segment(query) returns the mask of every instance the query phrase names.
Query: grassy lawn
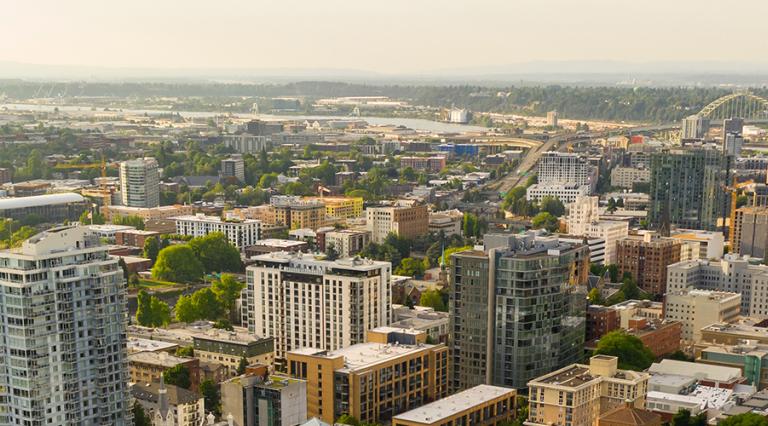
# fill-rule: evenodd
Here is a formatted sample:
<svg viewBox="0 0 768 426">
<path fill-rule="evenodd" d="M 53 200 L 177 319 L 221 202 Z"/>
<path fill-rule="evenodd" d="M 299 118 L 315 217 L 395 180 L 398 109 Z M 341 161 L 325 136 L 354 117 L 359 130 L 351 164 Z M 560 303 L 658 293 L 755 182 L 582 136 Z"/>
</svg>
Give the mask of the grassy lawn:
<svg viewBox="0 0 768 426">
<path fill-rule="evenodd" d="M 149 279 L 139 279 L 139 287 L 146 288 L 155 289 L 165 287 L 175 287 L 180 285 L 177 283 L 165 281 Z"/>
</svg>

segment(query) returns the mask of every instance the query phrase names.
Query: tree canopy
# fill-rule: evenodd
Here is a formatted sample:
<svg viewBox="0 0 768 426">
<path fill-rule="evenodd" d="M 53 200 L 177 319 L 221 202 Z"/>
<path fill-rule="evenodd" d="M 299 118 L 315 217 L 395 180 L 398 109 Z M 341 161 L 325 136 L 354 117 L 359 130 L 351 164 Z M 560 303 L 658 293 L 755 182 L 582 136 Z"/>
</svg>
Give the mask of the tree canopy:
<svg viewBox="0 0 768 426">
<path fill-rule="evenodd" d="M 166 384 L 178 386 L 189 390 L 192 384 L 190 372 L 186 366 L 182 364 L 178 364 L 168 369 L 163 372 L 163 379 Z"/>
<path fill-rule="evenodd" d="M 768 420 L 763 416 L 759 414 L 750 412 L 731 416 L 717 424 L 719 426 L 768 426 Z"/>
<path fill-rule="evenodd" d="M 236 300 L 239 298 L 242 291 L 245 287 L 245 283 L 238 281 L 233 274 L 222 274 L 220 278 L 213 281 L 211 288 L 214 293 L 221 303 L 224 309 L 229 313 L 233 310 Z"/>
<path fill-rule="evenodd" d="M 430 307 L 437 311 L 443 312 L 447 312 L 447 307 L 439 290 L 432 289 L 422 292 L 419 302 L 420 306 Z"/>
<path fill-rule="evenodd" d="M 553 215 L 548 212 L 541 212 L 532 218 L 532 227 L 535 229 L 545 229 L 551 232 L 556 231 L 559 227 L 559 221 L 557 217 Z"/>
<path fill-rule="evenodd" d="M 608 333 L 600 338 L 597 346 L 594 352 L 594 356 L 599 354 L 617 356 L 619 360 L 619 368 L 622 369 L 641 371 L 647 369 L 653 362 L 655 357 L 649 348 L 645 346 L 639 338 L 628 334 L 622 330 L 616 330 Z"/>
<path fill-rule="evenodd" d="M 156 261 L 152 269 L 152 277 L 156 279 L 175 282 L 188 282 L 199 281 L 204 274 L 204 270 L 203 266 L 196 256 L 194 251 L 187 244 L 178 244 L 166 247 L 160 250 Z"/>
<path fill-rule="evenodd" d="M 423 261 L 410 257 L 402 259 L 401 263 L 395 270 L 395 274 L 405 276 L 415 277 L 419 278 L 424 275 L 425 269 Z"/>
<path fill-rule="evenodd" d="M 159 327 L 167 325 L 170 321 L 170 309 L 167 304 L 156 297 L 151 295 L 142 289 L 138 294 L 137 298 L 138 304 L 136 319 L 139 324 L 140 325 L 148 327 Z"/>
<path fill-rule="evenodd" d="M 239 272 L 242 266 L 238 249 L 229 242 L 224 234 L 219 232 L 210 233 L 202 237 L 193 238 L 188 244 L 204 267 L 205 272 Z"/>
</svg>

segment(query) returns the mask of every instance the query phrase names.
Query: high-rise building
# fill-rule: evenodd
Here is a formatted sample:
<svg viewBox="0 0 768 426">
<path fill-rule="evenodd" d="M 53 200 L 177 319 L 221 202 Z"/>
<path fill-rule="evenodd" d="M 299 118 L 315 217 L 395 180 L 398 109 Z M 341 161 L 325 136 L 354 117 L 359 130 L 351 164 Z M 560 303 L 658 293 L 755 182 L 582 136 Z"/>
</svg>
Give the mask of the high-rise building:
<svg viewBox="0 0 768 426">
<path fill-rule="evenodd" d="M 185 235 L 193 237 L 201 237 L 216 232 L 223 233 L 231 244 L 242 251 L 247 247 L 256 243 L 260 238 L 261 221 L 255 220 L 225 220 L 217 216 L 207 216 L 201 213 L 195 215 L 179 216 L 173 218 L 176 224 L 176 233 L 180 235 Z"/>
<path fill-rule="evenodd" d="M 12 180 L 12 170 L 9 168 L 0 168 L 0 185 L 11 182 Z"/>
<path fill-rule="evenodd" d="M 84 227 L 69 227 L 52 228 L 26 240 L 21 247 L 0 252 L 0 322 L 3 326 L 3 343 L 0 347 L 0 424 L 14 425 L 81 424 L 106 425 L 132 425 L 126 343 L 127 299 L 126 283 L 117 258 L 111 257 L 96 234 Z"/>
<path fill-rule="evenodd" d="M 422 331 L 382 327 L 368 331 L 368 343 L 359 343 L 329 351 L 311 347 L 293 350 L 287 353 L 288 372 L 293 376 L 307 381 L 307 416 L 319 418 L 331 425 L 340 415 L 347 414 L 367 423 L 385 423 L 396 415 L 448 395 L 448 350 L 444 344 L 426 344 L 426 334 Z"/>
<path fill-rule="evenodd" d="M 629 227 L 628 222 L 622 221 L 599 220 L 598 197 L 577 197 L 575 201 L 568 205 L 568 214 L 566 220 L 567 228 L 570 235 L 583 235 L 594 238 L 602 239 L 604 242 L 604 255 L 601 263 L 608 264 L 615 264 L 617 261 L 617 242 L 627 237 Z"/>
<path fill-rule="evenodd" d="M 150 208 L 159 206 L 160 202 L 159 193 L 160 195 L 159 185 L 160 179 L 158 165 L 157 161 L 153 158 L 142 158 L 126 161 L 120 163 L 120 184 L 122 205 L 129 207 Z"/>
<path fill-rule="evenodd" d="M 554 111 L 548 111 L 546 117 L 546 122 L 547 126 L 556 127 L 558 126 L 558 114 L 556 110 L 552 110 Z"/>
<path fill-rule="evenodd" d="M 762 259 L 768 258 L 768 207 L 742 207 L 736 210 L 734 217 L 734 223 L 732 227 L 732 252 Z"/>
<path fill-rule="evenodd" d="M 237 155 L 221 160 L 221 170 L 220 175 L 224 178 L 234 178 L 241 182 L 245 182 L 245 165 L 242 156 Z"/>
<path fill-rule="evenodd" d="M 589 365 L 573 364 L 533 379 L 528 383 L 529 391 L 529 418 L 526 424 L 534 426 L 545 425 L 562 426 L 573 425 L 596 426 L 599 416 L 615 408 L 628 403 L 637 408 L 644 408 L 648 389 L 649 373 L 618 369 L 618 358 L 613 356 L 596 355 L 591 357 Z"/>
<path fill-rule="evenodd" d="M 269 375 L 267 366 L 258 365 L 254 367 L 248 367 L 245 374 L 231 379 L 221 384 L 222 415 L 226 418 L 231 417 L 233 426 L 295 426 L 303 424 L 307 419 L 307 385 L 306 381 L 278 374 Z"/>
<path fill-rule="evenodd" d="M 634 235 L 617 242 L 616 258 L 620 278 L 625 273 L 629 273 L 641 289 L 654 295 L 661 295 L 665 293 L 667 288 L 667 266 L 680 261 L 681 249 L 681 243 L 674 239 L 657 236 L 649 233 L 639 236 Z"/>
<path fill-rule="evenodd" d="M 541 156 L 537 167 L 537 180 L 539 184 L 546 185 L 560 185 L 567 184 L 586 185 L 593 186 L 596 182 L 596 175 L 595 170 L 589 163 L 588 159 L 584 156 L 572 153 L 564 153 L 553 151 L 547 151 Z"/>
<path fill-rule="evenodd" d="M 726 182 L 731 157 L 717 150 L 698 147 L 696 148 L 667 150 L 653 154 L 651 158 L 651 178 L 650 191 L 651 205 L 648 217 L 651 224 L 658 229 L 669 230 L 670 225 L 691 229 L 718 230 L 718 219 L 728 216 L 728 197 L 722 186 Z"/>
<path fill-rule="evenodd" d="M 415 204 L 398 203 L 397 205 L 384 207 L 371 207 L 366 210 L 366 228 L 371 234 L 371 241 L 378 243 L 382 243 L 391 232 L 403 238 L 413 239 L 427 234 L 429 229 L 429 217 L 427 205 Z"/>
<path fill-rule="evenodd" d="M 671 291 L 666 295 L 665 310 L 665 319 L 672 321 L 678 321 L 682 323 L 682 340 L 689 342 L 699 342 L 701 338 L 701 329 L 711 324 L 724 322 L 729 323 L 738 319 L 741 305 L 741 294 L 734 293 L 703 290 L 686 289 Z"/>
<path fill-rule="evenodd" d="M 451 364 L 451 386 L 455 391 L 483 384 L 523 388 L 530 379 L 582 359 L 585 331 L 585 297 L 589 255 L 586 245 L 564 243 L 553 237 L 543 237 L 529 233 L 522 235 L 485 235 L 485 250 L 471 250 L 454 254 L 452 260 L 449 303 L 451 316 L 450 354 Z"/>
<path fill-rule="evenodd" d="M 741 297 L 741 311 L 743 315 L 763 318 L 768 317 L 768 306 L 764 303 L 768 295 L 768 266 L 750 263 L 747 259 L 734 254 L 727 254 L 721 259 L 704 259 L 685 261 L 669 265 L 668 270 L 668 288 L 669 292 L 693 289 L 740 293 Z"/>
<path fill-rule="evenodd" d="M 391 263 L 354 258 L 331 261 L 315 260 L 312 256 L 293 253 L 276 252 L 252 257 L 253 264 L 246 269 L 247 282 L 243 321 L 247 324 L 250 332 L 257 335 L 274 337 L 275 356 L 278 364 L 284 360 L 286 351 L 306 347 L 312 347 L 324 350 L 332 350 L 364 342 L 366 330 L 387 325 L 391 322 Z"/>
<path fill-rule="evenodd" d="M 670 237 L 681 242 L 681 253 L 680 260 L 713 259 L 720 259 L 723 255 L 725 239 L 722 233 L 714 231 L 707 231 L 683 229 L 676 229 L 671 232 Z"/>
<path fill-rule="evenodd" d="M 710 124 L 709 119 L 698 115 L 691 115 L 682 120 L 682 125 L 681 138 L 685 140 L 688 139 L 701 139 L 705 137 L 709 129 Z"/>
</svg>

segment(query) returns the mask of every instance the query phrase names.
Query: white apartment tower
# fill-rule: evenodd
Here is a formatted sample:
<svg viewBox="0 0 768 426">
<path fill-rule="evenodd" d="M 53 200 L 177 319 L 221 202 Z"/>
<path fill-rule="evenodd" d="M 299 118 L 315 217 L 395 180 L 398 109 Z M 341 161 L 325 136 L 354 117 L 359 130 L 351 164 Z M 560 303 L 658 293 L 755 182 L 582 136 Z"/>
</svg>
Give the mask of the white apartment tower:
<svg viewBox="0 0 768 426">
<path fill-rule="evenodd" d="M 59 227 L 39 234 L 24 242 L 20 248 L 0 251 L 0 327 L 2 331 L 0 349 L 0 425 L 132 425 L 132 419 L 129 392 L 127 386 L 129 379 L 126 350 L 126 283 L 117 259 L 110 256 L 96 234 L 84 227 Z"/>
<path fill-rule="evenodd" d="M 391 323 L 391 263 L 356 258 L 327 261 L 316 260 L 310 255 L 277 252 L 251 257 L 255 263 L 246 269 L 247 282 L 244 304 L 244 320 L 252 334 L 274 337 L 275 357 L 278 363 L 285 359 L 285 352 L 306 347 L 312 347 L 325 350 L 333 350 L 364 342 L 367 330 Z"/>
<path fill-rule="evenodd" d="M 566 219 L 567 228 L 569 234 L 574 235 L 586 236 L 604 240 L 605 244 L 604 255 L 604 264 L 615 264 L 617 261 L 617 254 L 616 243 L 620 240 L 628 237 L 628 222 L 621 221 L 599 220 L 598 196 L 581 196 L 576 198 L 574 202 L 568 205 L 568 213 Z"/>
<path fill-rule="evenodd" d="M 565 184 L 588 185 L 594 185 L 592 174 L 592 168 L 589 164 L 587 158 L 573 153 L 564 153 L 550 151 L 543 153 L 539 161 L 537 170 L 538 178 L 538 184 L 543 185 L 561 185 Z"/>
<path fill-rule="evenodd" d="M 261 221 L 250 219 L 241 220 L 235 219 L 223 219 L 217 216 L 207 216 L 201 213 L 193 215 L 178 216 L 173 218 L 176 224 L 176 232 L 181 235 L 185 235 L 195 237 L 202 237 L 214 232 L 219 232 L 224 234 L 232 245 L 238 248 L 241 252 L 247 247 L 253 245 L 260 239 L 261 227 Z"/>
<path fill-rule="evenodd" d="M 130 207 L 149 208 L 158 207 L 160 203 L 159 178 L 158 162 L 153 158 L 140 158 L 120 163 L 120 175 L 121 195 L 122 205 Z"/>
</svg>

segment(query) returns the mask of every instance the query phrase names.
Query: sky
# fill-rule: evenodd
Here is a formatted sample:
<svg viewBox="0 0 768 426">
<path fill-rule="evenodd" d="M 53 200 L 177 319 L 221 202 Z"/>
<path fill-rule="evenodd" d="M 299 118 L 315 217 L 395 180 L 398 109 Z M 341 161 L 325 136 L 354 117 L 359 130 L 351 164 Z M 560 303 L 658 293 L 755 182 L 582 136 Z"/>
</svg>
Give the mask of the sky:
<svg viewBox="0 0 768 426">
<path fill-rule="evenodd" d="M 391 74 L 491 68 L 538 61 L 721 62 L 768 64 L 768 28 L 764 25 L 768 10 L 767 0 L 342 0 L 66 0 L 2 0 L 0 27 L 0 61 L 32 64 L 169 69 L 187 68 L 272 69 L 349 69 Z"/>
</svg>

